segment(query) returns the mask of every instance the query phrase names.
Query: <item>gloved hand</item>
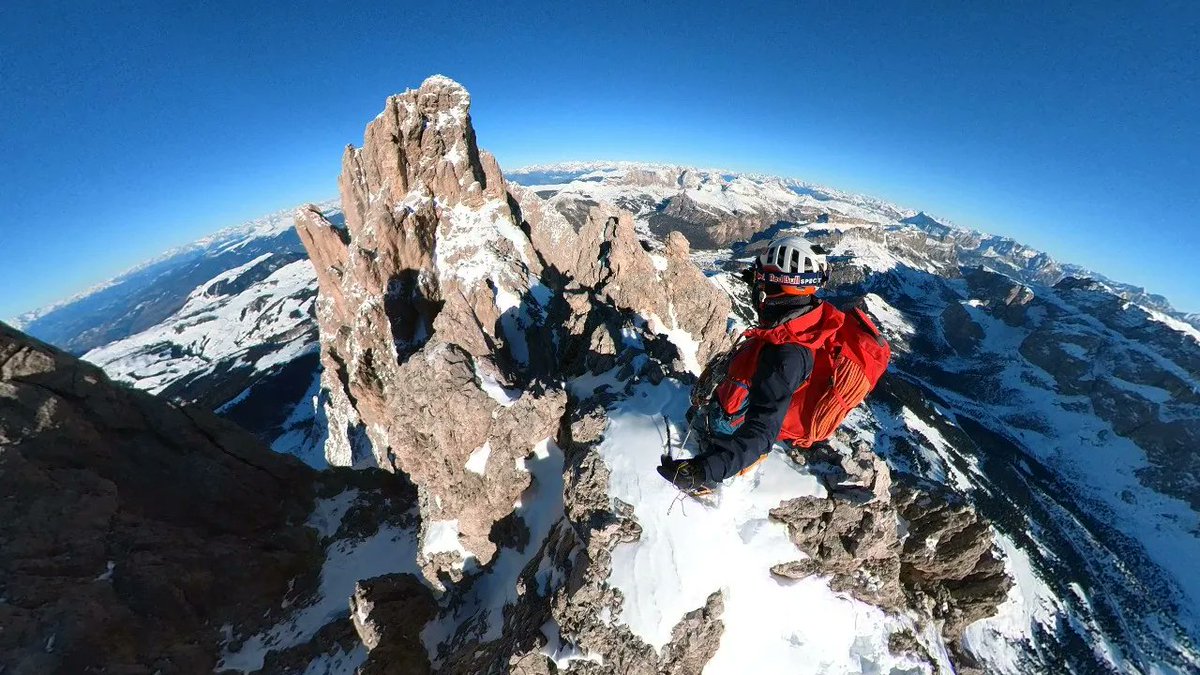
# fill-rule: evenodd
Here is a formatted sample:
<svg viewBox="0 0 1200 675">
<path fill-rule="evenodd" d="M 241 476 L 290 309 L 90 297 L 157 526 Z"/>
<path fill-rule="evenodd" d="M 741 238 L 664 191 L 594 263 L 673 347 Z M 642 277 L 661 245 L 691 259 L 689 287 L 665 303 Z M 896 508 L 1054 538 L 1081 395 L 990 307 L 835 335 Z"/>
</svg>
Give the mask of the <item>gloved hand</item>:
<svg viewBox="0 0 1200 675">
<path fill-rule="evenodd" d="M 682 491 L 692 496 L 700 496 L 711 492 L 717 484 L 707 480 L 702 464 L 693 458 L 681 459 L 673 459 L 664 455 L 657 471 L 662 477 L 673 484 Z"/>
</svg>

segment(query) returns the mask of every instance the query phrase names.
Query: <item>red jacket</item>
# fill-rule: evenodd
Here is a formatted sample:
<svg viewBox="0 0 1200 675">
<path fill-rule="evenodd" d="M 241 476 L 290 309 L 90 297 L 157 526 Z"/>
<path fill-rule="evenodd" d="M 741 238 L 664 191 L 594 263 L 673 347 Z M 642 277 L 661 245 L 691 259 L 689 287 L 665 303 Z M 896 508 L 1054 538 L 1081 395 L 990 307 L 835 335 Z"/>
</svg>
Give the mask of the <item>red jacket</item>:
<svg viewBox="0 0 1200 675">
<path fill-rule="evenodd" d="M 751 386 L 760 363 L 760 353 L 766 344 L 778 345 L 791 344 L 806 347 L 810 352 L 814 351 L 836 333 L 845 320 L 845 314 L 827 302 L 822 302 L 813 310 L 771 328 L 756 328 L 747 330 L 743 335 L 744 341 L 730 362 L 726 381 L 717 388 L 717 395 L 724 409 L 731 413 L 742 407 L 749 396 Z M 794 393 L 781 427 L 774 439 L 792 442 L 806 438 L 808 433 L 799 414 L 801 410 L 812 407 L 815 401 L 806 403 L 803 398 L 810 395 L 820 396 L 823 389 L 802 386 L 819 378 L 829 378 L 832 374 L 832 361 L 818 359 L 812 362 L 812 370 Z M 769 451 L 769 446 L 760 450 Z"/>
</svg>

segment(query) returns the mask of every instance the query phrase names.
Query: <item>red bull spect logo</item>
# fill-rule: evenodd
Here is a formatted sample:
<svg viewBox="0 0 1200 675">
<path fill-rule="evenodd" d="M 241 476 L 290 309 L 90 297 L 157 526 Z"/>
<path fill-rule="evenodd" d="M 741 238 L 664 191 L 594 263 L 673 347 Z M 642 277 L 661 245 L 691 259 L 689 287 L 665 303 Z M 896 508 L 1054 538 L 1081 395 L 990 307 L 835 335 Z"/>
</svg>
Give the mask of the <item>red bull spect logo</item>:
<svg viewBox="0 0 1200 675">
<path fill-rule="evenodd" d="M 822 272 L 810 272 L 795 274 L 786 274 L 767 271 L 756 271 L 755 275 L 756 281 L 772 283 L 791 286 L 820 286 L 824 284 L 825 276 Z"/>
</svg>

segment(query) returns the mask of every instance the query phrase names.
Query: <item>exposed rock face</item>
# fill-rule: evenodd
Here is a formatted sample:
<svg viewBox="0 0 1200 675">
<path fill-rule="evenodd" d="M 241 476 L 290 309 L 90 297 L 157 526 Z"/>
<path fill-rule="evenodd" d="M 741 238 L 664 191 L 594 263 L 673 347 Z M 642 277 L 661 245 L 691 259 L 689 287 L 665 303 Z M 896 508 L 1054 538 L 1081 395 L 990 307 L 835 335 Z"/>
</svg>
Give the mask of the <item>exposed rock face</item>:
<svg viewBox="0 0 1200 675">
<path fill-rule="evenodd" d="M 347 148 L 339 183 L 346 210 L 346 229 L 336 227 L 311 208 L 300 216 L 298 229 L 317 269 L 324 386 L 331 391 L 330 419 L 335 423 L 326 457 L 334 464 L 351 464 L 357 459 L 353 439 L 364 432 L 379 466 L 405 471 L 421 489 L 426 521 L 456 521 L 464 548 L 485 564 L 495 550 L 488 537 L 492 525 L 507 513 L 530 481 L 516 466 L 538 440 L 552 435 L 564 403 L 563 395 L 527 396 L 514 406 L 483 391 L 483 378 L 501 382 L 530 356 L 517 323 L 529 314 L 524 304 L 540 272 L 507 198 L 495 159 L 477 149 L 468 114 L 469 96 L 459 85 L 443 78 L 430 78 L 420 89 L 389 98 L 385 111 L 367 127 L 363 148 Z M 471 474 L 465 466 L 474 452 L 489 453 L 483 473 Z"/>
<path fill-rule="evenodd" d="M 916 609 L 938 625 L 960 669 L 976 662 L 959 644 L 964 629 L 972 622 L 994 615 L 1013 583 L 996 553 L 990 529 L 966 500 L 945 487 L 902 475 L 894 483 L 888 466 L 863 446 L 851 457 L 809 455 L 802 458 L 826 475 L 831 490 L 827 499 L 807 497 L 786 502 L 771 512 L 771 517 L 787 525 L 793 541 L 809 558 L 775 567 L 774 574 L 797 579 L 814 574 L 833 574 L 831 586 L 869 603 L 892 610 Z"/>
<path fill-rule="evenodd" d="M 979 341 L 985 336 L 982 328 L 972 320 L 968 312 L 958 303 L 948 303 L 940 318 L 946 340 L 955 351 L 963 355 L 968 355 L 974 352 L 978 347 Z"/>
<path fill-rule="evenodd" d="M 1013 327 L 1021 324 L 1026 320 L 1025 311 L 1035 297 L 1031 289 L 1003 275 L 980 268 L 974 268 L 966 272 L 964 276 L 973 295 L 980 300 L 982 306 L 989 308 L 992 313 Z"/>
<path fill-rule="evenodd" d="M 429 589 L 415 577 L 400 573 L 359 581 L 350 602 L 351 619 L 363 644 L 369 651 L 369 656 L 360 673 L 391 674 L 410 674 L 429 673 L 430 667 L 425 648 L 420 639 L 420 629 L 437 613 L 437 603 Z"/>
<path fill-rule="evenodd" d="M 1087 397 L 1095 414 L 1112 426 L 1113 431 L 1132 440 L 1146 452 L 1150 465 L 1139 471 L 1140 477 L 1149 485 L 1189 503 L 1195 509 L 1200 509 L 1200 459 L 1193 450 L 1200 441 L 1200 423 L 1196 414 L 1200 407 L 1200 343 L 1177 331 L 1168 330 L 1144 309 L 1129 305 L 1093 280 L 1068 277 L 1054 287 L 1068 304 L 1034 301 L 1040 316 L 1025 323 L 1029 332 L 1020 345 L 1020 355 L 1052 376 L 1054 385 L 1061 394 Z"/>
<path fill-rule="evenodd" d="M 712 354 L 728 346 L 727 320 L 730 310 L 730 301 L 712 285 L 690 260 L 688 240 L 676 231 L 668 237 L 665 255 L 650 256 L 638 241 L 630 214 L 594 206 L 579 234 L 577 246 L 578 257 L 568 269 L 572 281 L 563 291 L 571 310 L 568 329 L 571 335 L 587 340 L 593 354 L 610 355 L 621 341 L 621 322 L 631 317 L 640 328 L 656 334 L 682 330 L 696 342 L 695 353 L 679 354 L 681 370 L 696 373 Z"/>
<path fill-rule="evenodd" d="M 925 611 L 937 621 L 961 669 L 977 664 L 960 643 L 965 628 L 973 622 L 995 615 L 1013 583 L 997 553 L 990 526 L 964 498 L 943 486 L 900 476 L 892 490 L 892 499 L 898 516 L 906 523 L 907 531 L 900 557 L 900 581 L 911 604 Z"/>
<path fill-rule="evenodd" d="M 292 458 L 271 453 L 245 432 L 203 410 L 171 405 L 143 393 L 115 385 L 98 369 L 0 324 L 0 495 L 0 671 L 22 674 L 65 672 L 192 673 L 213 671 L 222 623 L 254 624 L 285 595 L 290 579 L 314 569 L 321 549 L 302 524 L 312 504 L 312 472 Z"/>
<path fill-rule="evenodd" d="M 301 213 L 297 227 L 317 271 L 324 388 L 329 390 L 327 459 L 334 464 L 353 464 L 363 459 L 365 445 L 379 467 L 406 472 L 421 490 L 423 520 L 429 525 L 452 523 L 463 549 L 483 565 L 495 554 L 493 527 L 510 513 L 531 479 L 518 465 L 539 440 L 555 436 L 567 398 L 554 382 L 603 363 L 587 355 L 612 355 L 627 323 L 651 332 L 686 331 L 695 338 L 695 353 L 678 354 L 682 367 L 692 366 L 724 343 L 728 302 L 689 261 L 686 239 L 673 237 L 664 258 L 656 262 L 638 242 L 629 214 L 594 209 L 579 231 L 528 193 L 510 194 L 494 158 L 478 148 L 468 112 L 469 96 L 459 84 L 436 76 L 417 89 L 388 99 L 385 111 L 368 125 L 362 149 L 347 148 L 339 183 L 346 215 L 344 229 L 324 219 L 315 207 Z M 507 384 L 534 390 L 514 402 L 503 391 Z M 444 556 L 430 560 L 430 575 L 456 565 Z M 467 469 L 471 457 L 484 458 L 482 471 Z"/>
</svg>

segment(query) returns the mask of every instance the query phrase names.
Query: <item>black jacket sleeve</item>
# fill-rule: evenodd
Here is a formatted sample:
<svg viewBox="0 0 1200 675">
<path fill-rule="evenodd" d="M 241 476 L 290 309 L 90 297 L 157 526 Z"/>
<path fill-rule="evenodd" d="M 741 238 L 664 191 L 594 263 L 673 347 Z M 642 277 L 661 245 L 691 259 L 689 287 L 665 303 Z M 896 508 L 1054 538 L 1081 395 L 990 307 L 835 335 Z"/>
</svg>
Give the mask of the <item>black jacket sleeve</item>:
<svg viewBox="0 0 1200 675">
<path fill-rule="evenodd" d="M 697 458 L 702 463 L 706 478 L 711 481 L 720 481 L 737 474 L 770 450 L 780 431 L 793 395 L 810 376 L 813 364 L 813 353 L 808 347 L 795 344 L 765 345 L 760 351 L 758 367 L 751 383 L 745 420 L 730 439 L 714 439 L 710 450 Z"/>
</svg>

